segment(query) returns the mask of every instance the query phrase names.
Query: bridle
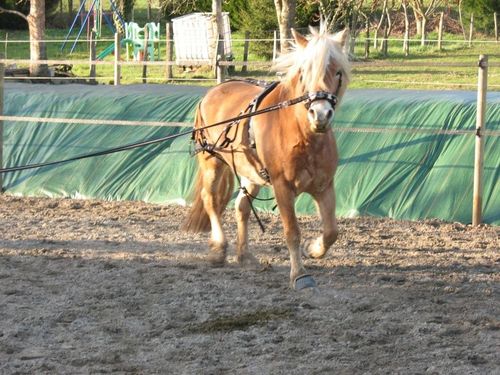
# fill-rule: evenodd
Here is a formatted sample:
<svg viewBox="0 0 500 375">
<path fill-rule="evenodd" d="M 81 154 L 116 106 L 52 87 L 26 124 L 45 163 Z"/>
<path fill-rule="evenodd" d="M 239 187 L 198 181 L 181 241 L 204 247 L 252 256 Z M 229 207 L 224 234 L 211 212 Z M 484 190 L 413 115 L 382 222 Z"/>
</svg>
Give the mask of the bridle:
<svg viewBox="0 0 500 375">
<path fill-rule="evenodd" d="M 339 83 L 336 90 L 335 94 L 325 91 L 310 92 L 305 95 L 307 98 L 303 101 L 305 106 L 308 110 L 312 104 L 316 101 L 325 100 L 329 102 L 333 110 L 335 110 L 335 107 L 338 101 L 338 95 L 342 86 L 342 73 L 340 70 L 337 74 L 339 77 Z"/>
<path fill-rule="evenodd" d="M 331 105 L 334 110 L 338 100 L 337 99 L 337 95 L 327 92 L 323 91 L 319 91 L 317 92 L 308 93 L 307 98 L 304 103 L 306 109 L 309 109 L 312 103 L 316 102 L 314 101 L 324 100 L 328 101 Z"/>
</svg>

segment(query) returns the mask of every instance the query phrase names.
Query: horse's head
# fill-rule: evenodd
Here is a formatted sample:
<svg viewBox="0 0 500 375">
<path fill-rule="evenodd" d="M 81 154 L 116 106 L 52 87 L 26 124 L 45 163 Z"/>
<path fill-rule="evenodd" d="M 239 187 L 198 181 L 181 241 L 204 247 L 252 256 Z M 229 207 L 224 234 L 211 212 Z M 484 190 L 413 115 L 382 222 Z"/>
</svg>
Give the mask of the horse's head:
<svg viewBox="0 0 500 375">
<path fill-rule="evenodd" d="M 324 133 L 329 129 L 334 117 L 336 107 L 344 93 L 350 78 L 350 66 L 345 49 L 348 31 L 345 30 L 333 35 L 328 33 L 326 24 L 322 24 L 319 30 L 311 29 L 312 36 L 308 39 L 292 29 L 292 33 L 295 40 L 294 49 L 288 54 L 281 57 L 275 68 L 287 71 L 285 80 L 294 96 L 300 96 L 306 94 L 310 97 L 306 102 L 304 107 L 298 109 L 303 117 L 306 112 L 310 130 L 315 133 Z"/>
</svg>

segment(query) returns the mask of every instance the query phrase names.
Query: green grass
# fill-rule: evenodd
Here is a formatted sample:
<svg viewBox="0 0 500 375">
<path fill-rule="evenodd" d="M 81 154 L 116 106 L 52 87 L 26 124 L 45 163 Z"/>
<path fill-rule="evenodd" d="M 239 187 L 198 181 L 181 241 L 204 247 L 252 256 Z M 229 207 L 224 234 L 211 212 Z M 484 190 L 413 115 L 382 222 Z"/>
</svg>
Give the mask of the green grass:
<svg viewBox="0 0 500 375">
<path fill-rule="evenodd" d="M 494 43 L 474 44 L 470 47 L 461 41 L 444 43 L 441 51 L 437 49 L 436 43 L 421 47 L 418 41 L 410 45 L 410 56 L 405 57 L 402 50 L 402 42 L 392 42 L 389 47 L 388 57 L 384 58 L 378 50 L 370 54 L 370 61 L 377 63 L 384 62 L 391 63 L 390 67 L 384 66 L 378 67 L 375 65 L 354 67 L 352 87 L 379 87 L 429 89 L 458 89 L 475 90 L 477 83 L 477 66 L 479 55 L 484 54 L 489 55 L 490 66 L 489 71 L 489 89 L 493 91 L 500 91 L 500 67 L 495 65 L 500 64 L 499 45 Z M 355 51 L 357 56 L 364 56 L 364 44 L 358 44 Z M 467 64 L 467 66 L 451 66 L 454 64 Z M 429 66 L 419 66 L 411 65 L 421 63 Z"/>
<path fill-rule="evenodd" d="M 495 66 L 500 64 L 500 45 L 495 43 L 473 43 L 471 48 L 457 35 L 446 35 L 442 51 L 438 50 L 435 42 L 431 42 L 422 48 L 418 40 L 413 40 L 410 46 L 410 55 L 405 57 L 402 50 L 402 41 L 390 41 L 388 54 L 386 58 L 371 45 L 369 58 L 364 60 L 364 38 L 360 37 L 355 47 L 355 60 L 351 88 L 387 88 L 418 89 L 457 89 L 474 90 L 477 82 L 477 63 L 479 54 L 487 54 L 492 65 L 489 69 L 489 90 L 500 91 L 500 66 Z M 47 29 L 45 38 L 52 41 L 47 43 L 48 59 L 62 59 L 87 60 L 89 54 L 87 42 L 78 42 L 73 53 L 69 55 L 70 43 L 61 51 L 62 40 L 66 37 L 67 30 L 59 29 Z M 12 31 L 0 30 L 0 53 L 4 53 L 10 59 L 29 59 L 28 31 Z M 180 67 L 174 67 L 174 77 L 184 83 L 213 85 L 214 74 L 209 67 L 197 67 L 192 71 L 185 71 Z M 241 67 L 237 66 L 234 74 L 241 77 L 252 77 L 262 79 L 276 79 L 275 75 L 265 68 L 249 67 L 246 73 L 241 73 Z M 142 66 L 122 66 L 122 83 L 135 83 L 142 82 Z M 242 61 L 244 34 L 238 32 L 233 34 L 233 51 L 236 61 Z M 164 83 L 165 68 L 161 66 L 150 66 L 148 70 L 148 76 L 153 83 Z M 106 84 L 112 82 L 113 66 L 97 66 L 98 81 Z M 104 26 L 102 38 L 97 44 L 97 54 L 111 43 L 112 33 Z M 73 64 L 73 73 L 78 76 L 88 76 L 89 64 Z M 265 61 L 263 57 L 254 53 L 252 46 L 259 42 L 251 41 L 250 47 L 249 61 Z M 432 66 L 436 63 L 443 64 L 469 64 L 465 67 L 449 66 Z M 165 45 L 162 41 L 161 50 L 161 59 L 165 59 Z M 202 79 L 203 81 L 188 82 L 183 79 Z M 425 63 L 429 66 L 415 66 L 411 63 Z M 110 55 L 105 60 L 112 61 L 114 56 Z M 429 39 L 435 39 L 436 35 L 430 34 Z M 87 38 L 84 31 L 82 39 Z M 76 37 L 76 30 L 71 36 Z"/>
</svg>

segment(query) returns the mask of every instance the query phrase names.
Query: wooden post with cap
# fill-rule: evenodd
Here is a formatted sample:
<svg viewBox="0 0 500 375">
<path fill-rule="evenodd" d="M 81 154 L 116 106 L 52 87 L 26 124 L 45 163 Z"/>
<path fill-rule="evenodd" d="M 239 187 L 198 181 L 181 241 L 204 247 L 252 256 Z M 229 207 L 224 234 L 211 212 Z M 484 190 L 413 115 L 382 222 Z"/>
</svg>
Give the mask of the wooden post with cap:
<svg viewBox="0 0 500 375">
<path fill-rule="evenodd" d="M 473 200 L 472 225 L 475 226 L 479 225 L 482 221 L 482 203 L 483 181 L 484 140 L 484 136 L 486 111 L 487 75 L 488 71 L 488 55 L 480 55 L 478 66 L 478 82 L 477 105 L 476 125 L 475 148 L 474 173 Z"/>
</svg>

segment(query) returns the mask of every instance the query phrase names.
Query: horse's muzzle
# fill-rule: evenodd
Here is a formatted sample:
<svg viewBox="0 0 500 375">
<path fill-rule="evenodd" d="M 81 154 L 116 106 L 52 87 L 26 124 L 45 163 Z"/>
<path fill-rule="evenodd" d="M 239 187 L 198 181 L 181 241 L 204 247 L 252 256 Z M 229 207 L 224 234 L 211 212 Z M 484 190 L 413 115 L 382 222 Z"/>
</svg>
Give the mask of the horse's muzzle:
<svg viewBox="0 0 500 375">
<path fill-rule="evenodd" d="M 325 133 L 329 128 L 333 119 L 334 115 L 334 111 L 328 102 L 326 105 L 313 105 L 317 103 L 315 103 L 308 109 L 308 119 L 310 123 L 311 130 L 316 133 Z"/>
<path fill-rule="evenodd" d="M 330 125 L 330 123 L 326 123 L 328 124 L 311 124 L 311 130 L 315 133 L 324 133 L 329 129 Z"/>
</svg>

